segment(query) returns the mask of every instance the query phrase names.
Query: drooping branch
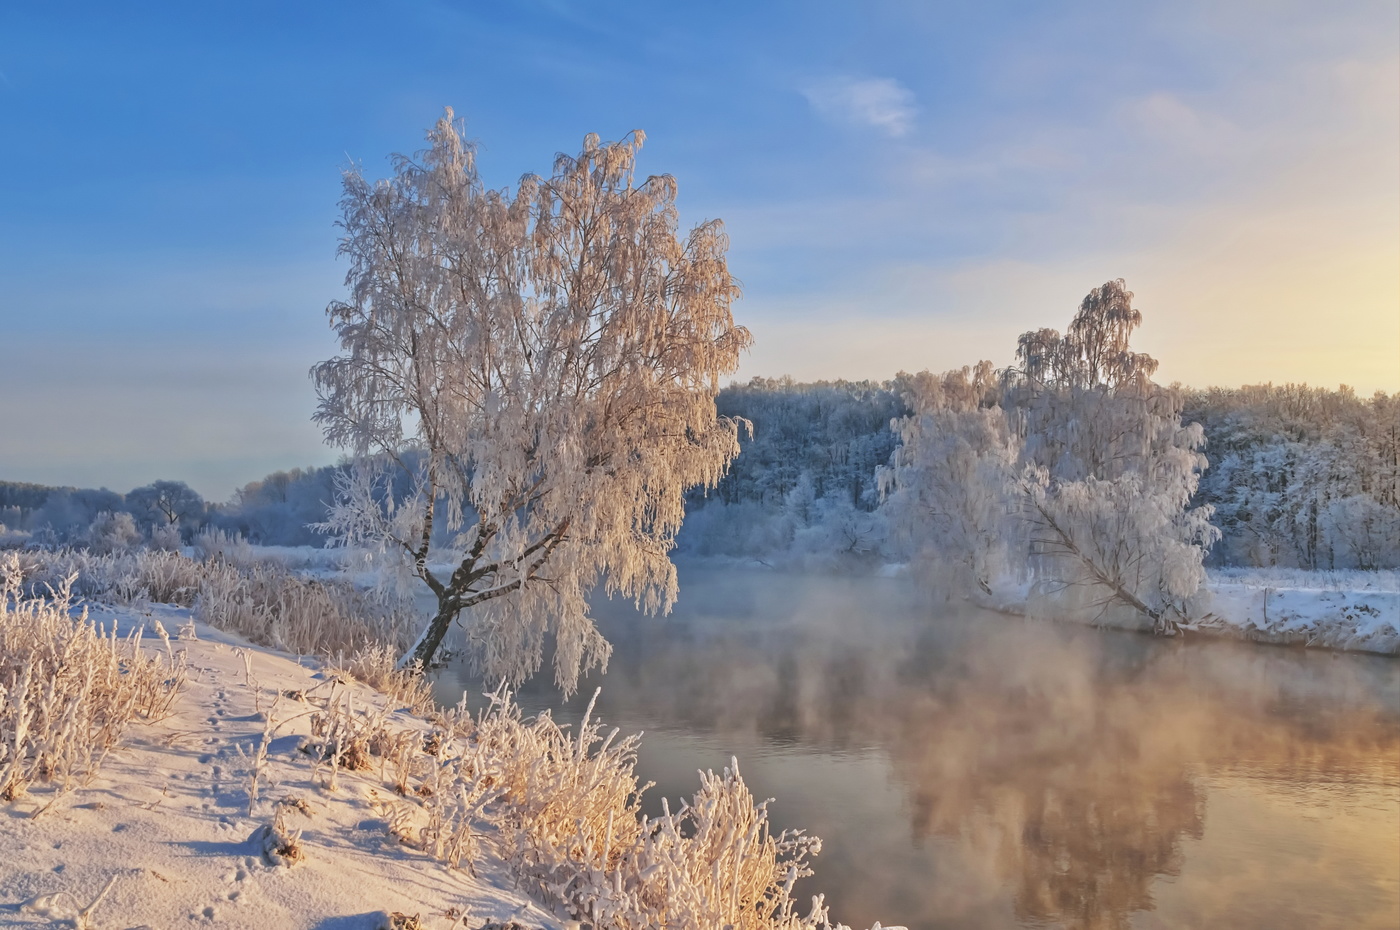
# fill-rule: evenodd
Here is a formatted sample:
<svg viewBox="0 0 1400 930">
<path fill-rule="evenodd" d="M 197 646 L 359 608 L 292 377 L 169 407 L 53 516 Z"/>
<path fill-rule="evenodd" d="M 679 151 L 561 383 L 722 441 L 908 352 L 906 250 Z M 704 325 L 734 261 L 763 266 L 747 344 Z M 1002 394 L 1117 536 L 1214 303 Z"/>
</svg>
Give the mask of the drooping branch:
<svg viewBox="0 0 1400 930">
<path fill-rule="evenodd" d="M 1154 630 L 1161 631 L 1172 629 L 1174 625 L 1163 613 L 1146 604 L 1129 590 L 1116 573 L 1109 572 L 1077 543 L 1073 536 L 1050 511 L 1034 488 L 1023 485 L 1024 497 L 1036 511 L 1040 523 L 1054 534 L 1060 548 L 1074 557 L 1096 582 L 1110 592 L 1111 596 L 1138 611 L 1152 621 Z"/>
</svg>

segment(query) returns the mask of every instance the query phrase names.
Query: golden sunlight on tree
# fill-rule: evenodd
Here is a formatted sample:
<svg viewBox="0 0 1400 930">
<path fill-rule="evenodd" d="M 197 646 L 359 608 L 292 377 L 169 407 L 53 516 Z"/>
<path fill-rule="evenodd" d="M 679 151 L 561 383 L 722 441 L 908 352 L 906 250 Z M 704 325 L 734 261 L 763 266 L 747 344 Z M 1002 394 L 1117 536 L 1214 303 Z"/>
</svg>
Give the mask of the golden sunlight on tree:
<svg viewBox="0 0 1400 930">
<path fill-rule="evenodd" d="M 650 610 L 669 609 L 678 589 L 669 553 L 682 520 L 684 491 L 718 482 L 738 448 L 739 421 L 717 416 L 714 399 L 722 377 L 735 371 L 750 334 L 733 321 L 730 306 L 740 291 L 726 264 L 727 239 L 718 220 L 679 235 L 675 178 L 654 175 L 637 184 L 633 172 L 643 133 L 609 144 L 590 134 L 578 156 L 558 155 L 551 177 L 525 176 L 516 190 L 486 191 L 477 175 L 474 149 L 449 110 L 428 135 L 429 148 L 412 158 L 396 156 L 394 178 L 371 183 L 358 170 L 346 173 L 341 253 L 350 259 L 349 297 L 327 308 L 344 353 L 314 367 L 321 402 L 316 416 L 328 442 L 353 450 L 357 467 L 343 479 L 327 525 L 344 542 L 392 553 L 401 569 L 427 586 L 438 601 L 435 615 L 402 661 L 427 666 L 456 617 L 471 609 L 468 634 L 481 668 L 492 677 L 520 680 L 539 668 L 547 636 L 555 641 L 554 677 L 569 692 L 582 670 L 606 663 L 609 649 L 589 617 L 585 596 L 599 582 Z"/>
</svg>

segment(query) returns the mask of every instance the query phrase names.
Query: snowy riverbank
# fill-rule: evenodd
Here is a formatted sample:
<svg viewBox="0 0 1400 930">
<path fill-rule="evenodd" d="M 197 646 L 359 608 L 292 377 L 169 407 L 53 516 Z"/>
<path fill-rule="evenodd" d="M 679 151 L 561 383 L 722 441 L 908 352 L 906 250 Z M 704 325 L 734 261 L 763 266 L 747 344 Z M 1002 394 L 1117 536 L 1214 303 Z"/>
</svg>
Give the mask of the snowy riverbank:
<svg viewBox="0 0 1400 930">
<path fill-rule="evenodd" d="M 1205 589 L 1195 598 L 1196 619 L 1185 628 L 1193 634 L 1283 645 L 1297 645 L 1400 656 L 1400 571 L 1312 571 L 1293 569 L 1209 569 Z M 799 558 L 769 562 L 724 557 L 691 557 L 681 563 L 735 570 L 797 572 L 872 572 L 881 578 L 910 578 L 910 567 L 902 563 L 867 564 L 839 563 L 810 564 Z M 1028 583 L 1001 583 L 989 595 L 974 597 L 973 602 L 999 612 L 1060 620 L 1075 618 L 1049 603 L 1031 604 Z M 1091 612 L 1082 616 L 1112 627 L 1147 628 L 1137 615 L 1126 611 L 1105 620 Z"/>
<path fill-rule="evenodd" d="M 1400 654 L 1400 572 L 1341 572 L 1253 569 L 1228 569 L 1211 571 L 1208 589 L 1202 598 L 1202 618 L 1192 627 L 1199 631 L 1276 644 L 1291 644 L 1393 655 Z"/>
<path fill-rule="evenodd" d="M 702 772 L 698 792 L 654 817 L 641 816 L 636 736 L 609 735 L 596 718 L 565 729 L 547 713 L 525 718 L 507 694 L 470 701 L 476 711 L 435 709 L 425 680 L 391 670 L 394 651 L 371 635 L 373 606 L 343 582 L 308 580 L 268 566 L 193 561 L 177 554 L 144 551 L 115 558 L 53 552 L 0 562 L 0 632 L 29 650 L 0 671 L 0 848 L 19 854 L 0 862 L 0 926 L 165 928 L 179 925 L 320 930 L 564 930 L 586 926 L 615 928 L 734 926 L 743 930 L 835 930 L 819 895 L 800 912 L 791 891 L 821 845 L 803 833 L 774 833 L 732 759 L 722 773 Z M 252 644 L 230 626 L 258 639 L 341 656 L 331 665 Z M 83 573 L 92 615 L 71 611 L 67 587 Z M 349 657 L 333 648 L 352 634 L 361 646 Z M 29 595 L 57 571 L 60 581 L 42 597 Z M 29 653 L 48 663 L 35 679 Z M 156 594 L 191 606 L 150 603 Z M 64 662 L 80 646 L 85 663 Z"/>
<path fill-rule="evenodd" d="M 485 856 L 472 874 L 449 868 L 390 836 L 386 817 L 393 794 L 382 782 L 380 767 L 335 773 L 335 791 L 327 787 L 327 768 L 299 749 L 312 737 L 313 707 L 303 695 L 330 686 L 325 672 L 196 622 L 194 636 L 172 643 L 186 654 L 190 678 L 166 719 L 133 727 L 88 784 L 62 795 L 44 784 L 1 809 L 0 925 L 20 927 L 74 926 L 167 928 L 192 925 L 255 930 L 387 930 L 504 927 L 563 929 L 566 925 L 521 895 L 501 862 Z M 158 619 L 170 633 L 192 622 L 186 609 L 157 606 L 145 608 L 97 608 L 93 617 L 124 632 L 141 623 L 150 631 Z M 351 680 L 334 686 L 360 708 L 382 707 L 385 696 Z M 279 818 L 287 835 L 300 834 L 294 860 L 278 856 L 266 827 Z M 108 888 L 87 918 L 80 913 Z M 269 729 L 265 758 L 258 754 Z"/>
</svg>

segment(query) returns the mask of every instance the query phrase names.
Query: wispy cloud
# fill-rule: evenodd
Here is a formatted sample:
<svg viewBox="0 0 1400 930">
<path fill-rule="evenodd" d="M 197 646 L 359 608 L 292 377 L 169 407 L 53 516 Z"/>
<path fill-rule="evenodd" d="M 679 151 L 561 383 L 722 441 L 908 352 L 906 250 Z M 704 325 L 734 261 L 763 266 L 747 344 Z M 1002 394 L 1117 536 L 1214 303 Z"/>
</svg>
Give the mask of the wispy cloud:
<svg viewBox="0 0 1400 930">
<path fill-rule="evenodd" d="M 917 110 L 913 93 L 896 80 L 889 78 L 868 78 L 834 77 L 812 83 L 802 91 L 814 109 L 825 118 L 841 123 L 877 129 L 892 137 L 901 137 L 911 129 Z"/>
</svg>

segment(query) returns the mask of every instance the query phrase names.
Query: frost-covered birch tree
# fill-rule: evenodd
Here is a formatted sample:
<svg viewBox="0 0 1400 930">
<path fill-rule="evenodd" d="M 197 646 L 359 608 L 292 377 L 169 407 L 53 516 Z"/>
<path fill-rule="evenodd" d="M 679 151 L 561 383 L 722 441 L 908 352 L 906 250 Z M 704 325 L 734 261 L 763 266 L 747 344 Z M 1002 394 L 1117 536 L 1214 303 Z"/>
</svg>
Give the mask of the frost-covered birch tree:
<svg viewBox="0 0 1400 930">
<path fill-rule="evenodd" d="M 989 363 L 939 376 L 923 373 L 907 381 L 906 399 L 915 413 L 893 424 L 903 442 L 881 478 L 891 523 L 898 527 L 915 563 L 946 583 L 990 592 L 998 576 L 1030 574 L 1058 609 L 1082 605 L 1101 613 L 1119 605 L 1143 614 L 1158 631 L 1170 631 L 1187 612 L 1187 602 L 1204 579 L 1204 552 L 1219 535 L 1209 521 L 1211 508 L 1191 505 L 1205 461 L 1201 426 L 1181 423 L 1181 391 L 1152 383 L 1156 360 L 1131 350 L 1130 337 L 1142 319 L 1120 279 L 1090 292 L 1064 335 L 1050 328 L 1026 333 L 1019 340 L 1016 366 L 1002 372 L 998 386 Z"/>
<path fill-rule="evenodd" d="M 1023 440 L 1020 503 L 1029 529 L 1032 566 L 1042 583 L 1061 591 L 1075 591 L 1089 607 L 1102 611 L 1115 605 L 1126 606 L 1150 619 L 1155 629 L 1169 633 L 1186 616 L 1188 600 L 1204 581 L 1203 556 L 1220 534 L 1210 523 L 1211 508 L 1190 506 L 1207 459 L 1201 453 L 1205 434 L 1198 424 L 1183 424 L 1181 390 L 1150 381 L 1158 363 L 1148 355 L 1132 352 L 1128 341 L 1142 318 L 1120 278 L 1088 293 L 1064 336 L 1049 328 L 1024 334 L 1019 341 L 1016 367 L 1006 372 L 1003 402 L 1013 429 Z"/>
<path fill-rule="evenodd" d="M 714 400 L 721 377 L 733 373 L 750 334 L 732 320 L 731 304 L 740 291 L 726 264 L 727 239 L 718 220 L 679 234 L 676 182 L 671 176 L 633 177 L 642 132 L 609 144 L 590 134 L 578 156 L 558 155 L 550 177 L 526 175 L 515 189 L 487 190 L 478 179 L 474 149 L 449 110 L 428 134 L 428 148 L 413 157 L 395 156 L 393 178 L 371 182 L 357 169 L 345 173 L 340 253 L 349 259 L 348 298 L 327 308 L 343 353 L 313 368 L 321 402 L 315 417 L 329 443 L 351 449 L 357 464 L 342 481 L 326 527 L 343 541 L 391 553 L 404 573 L 430 588 L 438 608 L 402 661 L 430 664 L 453 621 L 467 613 L 467 635 L 479 668 L 492 677 L 519 680 L 539 670 L 547 639 L 554 639 L 554 676 L 570 692 L 582 671 L 606 663 L 610 648 L 590 619 L 585 596 L 598 584 L 651 610 L 668 610 L 678 591 L 670 555 L 688 487 L 715 485 L 738 450 L 738 421 L 717 416 Z"/>
</svg>

